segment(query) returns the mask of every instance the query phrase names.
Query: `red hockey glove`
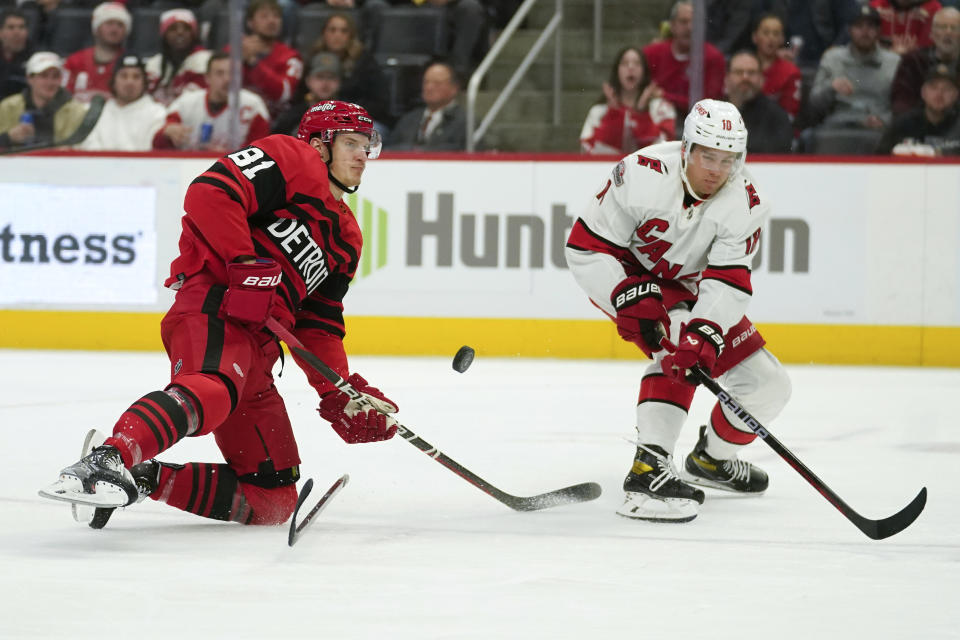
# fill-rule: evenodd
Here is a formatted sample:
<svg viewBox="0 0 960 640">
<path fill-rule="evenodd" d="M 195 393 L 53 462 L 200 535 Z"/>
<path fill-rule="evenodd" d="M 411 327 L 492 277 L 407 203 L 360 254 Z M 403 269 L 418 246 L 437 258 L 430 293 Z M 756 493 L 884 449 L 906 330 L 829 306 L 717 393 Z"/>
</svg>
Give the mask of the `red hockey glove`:
<svg viewBox="0 0 960 640">
<path fill-rule="evenodd" d="M 616 287 L 611 295 L 611 301 L 617 313 L 615 321 L 619 335 L 626 341 L 633 342 L 649 357 L 662 349 L 659 343 L 661 334 L 658 330 L 658 325 L 662 325 L 665 332 L 669 333 L 670 320 L 662 301 L 661 287 L 655 282 L 635 276 L 629 276 Z"/>
<path fill-rule="evenodd" d="M 701 319 L 695 319 L 682 326 L 678 345 L 675 351 L 664 357 L 660 364 L 665 375 L 678 381 L 698 382 L 694 377 L 687 378 L 688 370 L 695 366 L 700 366 L 708 375 L 714 366 L 724 346 L 724 340 L 720 327 L 714 323 Z"/>
<path fill-rule="evenodd" d="M 368 385 L 365 379 L 357 374 L 352 374 L 346 381 L 359 392 L 373 407 L 366 407 L 356 400 L 351 400 L 346 393 L 335 391 L 322 396 L 318 411 L 322 418 L 330 422 L 335 432 L 348 444 L 383 441 L 392 438 L 397 430 L 397 421 L 390 415 L 398 411 L 398 406 L 377 389 Z"/>
<path fill-rule="evenodd" d="M 269 316 L 276 288 L 281 281 L 282 273 L 280 265 L 272 259 L 259 259 L 252 263 L 231 263 L 227 264 L 228 288 L 223 298 L 221 309 L 223 315 L 258 329 L 264 325 Z"/>
</svg>

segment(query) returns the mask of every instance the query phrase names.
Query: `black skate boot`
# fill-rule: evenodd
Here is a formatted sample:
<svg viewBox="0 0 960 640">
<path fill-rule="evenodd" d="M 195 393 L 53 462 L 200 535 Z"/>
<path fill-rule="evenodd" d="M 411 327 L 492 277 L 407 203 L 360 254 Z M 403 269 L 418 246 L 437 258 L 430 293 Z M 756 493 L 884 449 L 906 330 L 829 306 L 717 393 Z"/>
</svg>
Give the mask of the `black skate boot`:
<svg viewBox="0 0 960 640">
<path fill-rule="evenodd" d="M 129 470 L 134 479 L 138 494 L 136 503 L 142 502 L 155 491 L 159 483 L 161 463 L 156 460 L 152 459 L 133 466 Z M 115 508 L 106 508 L 102 507 L 95 509 L 88 526 L 94 529 L 102 529 L 108 522 Z"/>
<path fill-rule="evenodd" d="M 633 465 L 624 482 L 623 487 L 626 493 L 626 502 L 616 513 L 624 517 L 659 522 L 685 522 L 693 520 L 697 515 L 698 505 L 704 502 L 704 493 L 700 490 L 690 486 L 681 481 L 673 468 L 672 459 L 661 447 L 654 445 L 638 445 L 637 451 Z"/>
<path fill-rule="evenodd" d="M 735 457 L 731 459 L 715 459 L 706 452 L 706 432 L 707 426 L 700 426 L 700 437 L 692 452 L 685 459 L 684 479 L 691 483 L 707 487 L 745 494 L 762 494 L 768 486 L 768 475 L 761 469 L 748 462 L 742 461 Z"/>
<path fill-rule="evenodd" d="M 115 447 L 104 445 L 96 447 L 78 462 L 62 470 L 58 481 L 39 491 L 41 496 L 59 500 L 98 507 L 114 507 L 130 505 L 138 499 L 138 493 L 136 483 L 130 472 L 125 468 L 119 452 Z"/>
</svg>

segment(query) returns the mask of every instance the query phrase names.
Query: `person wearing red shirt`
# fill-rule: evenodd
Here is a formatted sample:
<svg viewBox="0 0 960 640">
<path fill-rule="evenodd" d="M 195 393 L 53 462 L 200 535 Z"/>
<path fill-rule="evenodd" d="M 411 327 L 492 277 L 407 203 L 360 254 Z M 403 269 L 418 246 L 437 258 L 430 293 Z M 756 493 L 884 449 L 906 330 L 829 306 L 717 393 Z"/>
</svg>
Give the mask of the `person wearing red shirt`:
<svg viewBox="0 0 960 640">
<path fill-rule="evenodd" d="M 651 144 L 674 139 L 676 112 L 671 103 L 661 98 L 662 91 L 655 83 L 650 81 L 646 60 L 641 50 L 634 47 L 628 47 L 619 52 L 612 67 L 608 81 L 603 84 L 603 97 L 589 111 L 580 136 L 582 150 L 586 153 L 599 154 L 606 153 L 624 155 Z"/>
<path fill-rule="evenodd" d="M 131 27 L 131 17 L 124 5 L 118 2 L 103 2 L 95 8 L 92 15 L 93 46 L 74 53 L 67 58 L 64 65 L 64 87 L 77 99 L 83 102 L 89 102 L 95 94 L 100 94 L 107 98 L 111 95 L 110 86 L 116 61 L 123 55 L 125 43 Z"/>
<path fill-rule="evenodd" d="M 246 23 L 249 33 L 242 38 L 242 56 L 244 63 L 243 83 L 245 87 L 259 93 L 267 104 L 273 117 L 288 105 L 299 82 L 303 71 L 303 64 L 298 52 L 278 40 L 282 30 L 282 11 L 276 0 L 251 0 L 246 12 Z"/>
<path fill-rule="evenodd" d="M 686 114 L 689 106 L 689 81 L 688 70 L 690 59 L 693 12 L 693 8 L 690 0 L 680 0 L 673 5 L 670 15 L 670 26 L 671 38 L 647 45 L 642 50 L 648 62 L 652 79 L 664 92 L 663 96 L 673 104 L 679 114 Z M 725 73 L 725 61 L 721 52 L 710 43 L 704 42 L 704 53 L 703 98 L 721 98 L 723 91 L 723 81 Z"/>
<path fill-rule="evenodd" d="M 161 51 L 145 61 L 148 83 L 148 91 L 155 99 L 167 106 L 187 89 L 202 89 L 206 87 L 205 77 L 211 51 L 203 48 L 200 43 L 197 21 L 193 13 L 187 9 L 170 9 L 160 14 L 160 25 Z"/>
<path fill-rule="evenodd" d="M 869 5 L 877 10 L 881 19 L 881 43 L 900 56 L 918 48 L 928 47 L 931 43 L 930 34 L 933 16 L 943 7 L 938 0 L 871 0 Z"/>
<path fill-rule="evenodd" d="M 754 29 L 752 37 L 761 66 L 764 78 L 763 93 L 776 101 L 792 118 L 796 118 L 800 108 L 802 88 L 802 74 L 798 67 L 789 60 L 783 57 L 784 37 L 784 28 L 780 17 L 775 14 L 768 14 L 761 18 Z"/>
<path fill-rule="evenodd" d="M 170 359 L 171 383 L 136 400 L 118 419 L 110 437 L 75 464 L 62 470 L 58 481 L 40 491 L 42 496 L 96 508 L 91 523 L 106 524 L 103 514 L 147 497 L 207 518 L 262 526 L 286 522 L 296 507 L 300 457 L 290 420 L 271 373 L 282 352 L 276 336 L 264 329 L 267 322 L 293 333 L 306 347 L 344 377 L 350 372 L 344 347 L 343 299 L 359 263 L 363 241 L 359 224 L 342 197 L 358 188 L 368 160 L 379 155 L 380 139 L 366 110 L 354 104 L 328 100 L 314 106 L 302 118 L 297 137 L 274 134 L 221 158 L 192 182 L 186 192 L 179 249 L 165 285 L 177 292 L 172 306 L 161 322 L 161 336 Z M 397 405 L 355 373 L 346 379 L 370 404 L 351 400 L 294 354 L 309 383 L 320 395 L 320 414 L 348 444 L 388 440 L 395 435 Z M 226 462 L 174 464 L 152 459 L 184 438 L 212 434 Z"/>
</svg>

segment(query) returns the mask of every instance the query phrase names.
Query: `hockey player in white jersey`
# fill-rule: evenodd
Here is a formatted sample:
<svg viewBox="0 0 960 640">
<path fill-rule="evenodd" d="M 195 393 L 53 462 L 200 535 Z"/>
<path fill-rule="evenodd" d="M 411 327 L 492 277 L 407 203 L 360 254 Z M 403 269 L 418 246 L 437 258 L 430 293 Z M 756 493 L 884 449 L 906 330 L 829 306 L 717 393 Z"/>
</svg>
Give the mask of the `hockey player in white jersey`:
<svg viewBox="0 0 960 640">
<path fill-rule="evenodd" d="M 566 257 L 573 276 L 595 304 L 615 322 L 619 334 L 653 359 L 642 378 L 636 411 L 637 451 L 624 485 L 627 500 L 617 513 L 626 517 L 653 521 L 684 522 L 695 518 L 705 493 L 689 483 L 746 494 L 760 494 L 768 487 L 767 473 L 738 457 L 737 452 L 756 438 L 755 434 L 717 402 L 692 452 L 685 459 L 681 478 L 671 458 L 697 386 L 688 369 L 698 365 L 718 379 L 764 424 L 776 416 L 790 397 L 790 382 L 781 364 L 764 346 L 765 342 L 745 314 L 752 294 L 751 271 L 770 206 L 745 166 L 747 132 L 740 114 L 731 103 L 702 99 L 686 117 L 681 141 L 662 143 L 641 149 L 620 161 L 595 194 L 595 199 L 574 225 L 567 242 Z"/>
</svg>

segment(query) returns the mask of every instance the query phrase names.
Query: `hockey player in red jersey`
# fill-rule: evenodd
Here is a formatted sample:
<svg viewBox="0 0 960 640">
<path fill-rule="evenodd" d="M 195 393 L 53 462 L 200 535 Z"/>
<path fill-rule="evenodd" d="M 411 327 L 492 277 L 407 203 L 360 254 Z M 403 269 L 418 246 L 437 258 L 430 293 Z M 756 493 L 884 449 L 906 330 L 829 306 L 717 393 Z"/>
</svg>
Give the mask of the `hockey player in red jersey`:
<svg viewBox="0 0 960 640">
<path fill-rule="evenodd" d="M 296 440 L 282 400 L 273 383 L 272 368 L 282 352 L 276 338 L 263 328 L 268 318 L 274 318 L 367 397 L 376 409 L 364 410 L 299 360 L 320 397 L 320 414 L 348 444 L 390 439 L 396 433 L 395 404 L 356 373 L 350 375 L 342 339 L 345 335 L 342 300 L 357 267 L 362 247 L 360 227 L 341 196 L 357 190 L 368 159 L 379 155 L 380 139 L 366 110 L 354 104 L 328 100 L 315 105 L 301 120 L 297 138 L 273 134 L 221 159 L 193 181 L 186 193 L 179 255 L 173 262 L 165 285 L 177 291 L 175 302 L 161 322 L 161 336 L 171 364 L 171 383 L 138 399 L 122 414 L 104 444 L 61 472 L 59 480 L 39 492 L 46 497 L 107 509 L 132 504 L 147 496 L 188 512 L 215 519 L 252 524 L 278 524 L 287 520 L 295 508 L 299 458 Z M 212 434 L 226 462 L 177 465 L 152 459 L 184 437 Z"/>
<path fill-rule="evenodd" d="M 707 99 L 696 103 L 685 120 L 681 141 L 648 146 L 624 158 L 599 188 L 591 205 L 575 223 L 568 239 L 566 257 L 573 276 L 595 304 L 615 322 L 619 334 L 654 360 L 643 375 L 636 410 L 637 450 L 624 484 L 627 499 L 617 513 L 629 518 L 677 523 L 694 519 L 705 494 L 687 482 L 745 494 L 761 494 L 768 486 L 767 473 L 737 457 L 737 452 L 757 437 L 734 415 L 717 402 L 692 452 L 685 459 L 682 480 L 673 465 L 672 454 L 695 392 L 697 382 L 686 375 L 695 365 L 722 379 L 725 387 L 764 424 L 779 413 L 791 394 L 787 375 L 745 314 L 752 294 L 750 271 L 769 210 L 768 201 L 744 166 L 747 132 L 738 110 L 730 103 Z M 670 341 L 660 341 L 665 331 Z"/>
</svg>

